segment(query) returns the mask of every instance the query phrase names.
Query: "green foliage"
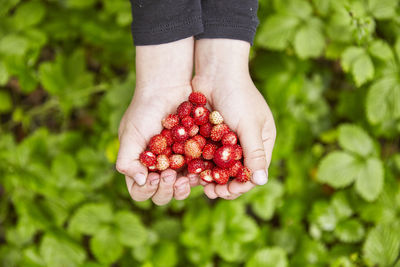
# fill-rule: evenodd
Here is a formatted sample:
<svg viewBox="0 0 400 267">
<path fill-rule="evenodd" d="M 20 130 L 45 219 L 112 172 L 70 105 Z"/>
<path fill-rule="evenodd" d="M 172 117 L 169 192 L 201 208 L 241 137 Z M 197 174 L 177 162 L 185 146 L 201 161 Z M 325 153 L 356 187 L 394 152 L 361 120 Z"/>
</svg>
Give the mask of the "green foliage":
<svg viewBox="0 0 400 267">
<path fill-rule="evenodd" d="M 192 266 L 400 266 L 400 77 L 400 2 L 396 0 L 274 0 L 260 1 L 260 24 L 252 51 L 250 67 L 255 83 L 268 102 L 274 115 L 278 134 L 269 172 L 269 184 L 256 188 L 234 201 L 210 201 L 205 198 L 200 187 L 192 189 L 191 197 L 184 201 L 173 201 L 166 207 L 153 206 L 150 201 L 133 203 L 130 199 L 123 177 L 116 173 L 114 166 L 118 149 L 117 133 L 119 121 L 130 101 L 135 83 L 134 52 L 130 31 L 131 15 L 129 0 L 43 1 L 0 0 L 0 266 L 11 266 Z"/>
</svg>

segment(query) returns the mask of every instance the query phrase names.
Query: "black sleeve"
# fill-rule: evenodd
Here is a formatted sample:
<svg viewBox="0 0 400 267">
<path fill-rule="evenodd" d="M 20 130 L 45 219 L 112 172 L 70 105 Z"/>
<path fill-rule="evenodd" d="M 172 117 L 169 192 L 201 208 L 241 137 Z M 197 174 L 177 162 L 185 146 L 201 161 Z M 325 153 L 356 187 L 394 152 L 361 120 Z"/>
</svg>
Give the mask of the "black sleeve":
<svg viewBox="0 0 400 267">
<path fill-rule="evenodd" d="M 202 14 L 202 20 L 204 29 L 203 33 L 196 36 L 197 39 L 206 38 L 221 38 L 236 39 L 246 41 L 252 44 L 257 27 L 259 23 L 257 16 L 258 0 L 201 0 Z"/>
<path fill-rule="evenodd" d="M 132 17 L 133 15 L 132 30 L 133 39 L 135 45 L 147 45 L 167 43 L 196 35 L 203 32 L 202 16 L 201 11 L 201 0 L 130 0 L 132 8 Z"/>
</svg>

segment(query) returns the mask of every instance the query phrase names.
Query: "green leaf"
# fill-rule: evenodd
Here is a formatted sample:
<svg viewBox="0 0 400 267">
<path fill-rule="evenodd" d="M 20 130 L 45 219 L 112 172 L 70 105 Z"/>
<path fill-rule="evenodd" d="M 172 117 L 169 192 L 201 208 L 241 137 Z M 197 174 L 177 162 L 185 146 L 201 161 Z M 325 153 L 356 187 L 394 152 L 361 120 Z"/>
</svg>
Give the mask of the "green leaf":
<svg viewBox="0 0 400 267">
<path fill-rule="evenodd" d="M 318 201 L 313 204 L 313 206 L 310 215 L 310 221 L 314 222 L 322 229 L 328 231 L 333 231 L 337 223 L 337 216 L 336 216 L 334 208 L 328 203 L 324 201 Z"/>
<path fill-rule="evenodd" d="M 169 267 L 176 266 L 178 262 L 178 254 L 177 247 L 174 243 L 170 242 L 161 242 L 155 249 L 154 253 L 152 256 L 152 262 L 155 264 L 151 266 L 157 266 L 155 267 L 162 266 Z"/>
<path fill-rule="evenodd" d="M 42 20 L 45 15 L 46 10 L 42 3 L 38 1 L 28 1 L 30 2 L 25 2 L 19 6 L 14 15 L 13 20 L 14 23 L 18 29 L 25 29 L 29 27 L 33 26 L 37 24 Z"/>
<path fill-rule="evenodd" d="M 107 264 L 111 264 L 116 261 L 120 258 L 123 252 L 123 247 L 119 241 L 117 236 L 111 227 L 106 226 L 101 228 L 96 232 L 94 236 L 90 241 L 90 248 L 96 258 L 100 263 Z"/>
<path fill-rule="evenodd" d="M 8 92 L 4 91 L 0 91 L 0 114 L 5 113 L 7 113 L 11 111 L 13 106 L 12 100 L 10 95 Z"/>
<path fill-rule="evenodd" d="M 400 37 L 398 37 L 394 46 L 394 49 L 396 53 L 398 61 L 400 61 Z"/>
<path fill-rule="evenodd" d="M 369 52 L 375 57 L 378 58 L 383 61 L 392 60 L 393 58 L 393 53 L 390 47 L 385 41 L 381 40 L 374 40 L 370 46 L 369 48 Z"/>
<path fill-rule="evenodd" d="M 278 247 L 273 247 L 269 248 L 265 248 L 257 250 L 250 258 L 246 264 L 245 266 L 248 267 L 257 267 L 261 266 L 266 267 L 284 267 L 288 266 L 288 261 L 286 253 L 282 248 Z"/>
<path fill-rule="evenodd" d="M 142 245 L 146 242 L 147 238 L 147 231 L 140 220 L 136 215 L 131 212 L 127 211 L 120 211 L 115 214 L 114 220 L 117 226 L 117 234 L 120 241 L 124 245 L 133 247 Z"/>
<path fill-rule="evenodd" d="M 108 203 L 90 203 L 86 204 L 77 210 L 69 222 L 69 230 L 80 233 L 93 235 L 97 232 L 102 228 L 102 224 L 111 222 L 113 218 L 112 210 Z"/>
<path fill-rule="evenodd" d="M 357 154 L 364 157 L 372 153 L 374 148 L 373 147 L 373 142 L 370 136 L 360 127 L 355 125 L 348 124 L 344 124 L 339 127 L 339 135 L 338 140 L 341 147 L 346 150 Z"/>
<path fill-rule="evenodd" d="M 352 72 L 357 86 L 360 86 L 374 77 L 374 66 L 371 59 L 367 54 L 363 54 L 355 60 L 354 64 L 353 62 Z"/>
<path fill-rule="evenodd" d="M 379 266 L 391 266 L 397 258 L 399 254 L 400 250 L 400 228 L 398 222 L 394 222 L 386 224 L 379 224 L 369 232 L 363 246 L 363 253 L 365 258 L 375 264 Z"/>
<path fill-rule="evenodd" d="M 349 47 L 342 53 L 341 60 L 341 65 L 344 71 L 346 72 L 350 72 L 352 68 L 352 66 L 355 60 L 363 54 L 365 53 L 364 49 L 359 47 Z"/>
<path fill-rule="evenodd" d="M 368 3 L 369 8 L 371 11 L 374 17 L 378 19 L 388 19 L 394 17 L 396 14 L 396 6 L 398 5 L 398 1 L 396 0 L 369 0 Z"/>
<path fill-rule="evenodd" d="M 342 152 L 336 151 L 337 152 L 332 152 L 322 159 L 318 167 L 318 174 L 317 176 L 319 181 L 326 183 L 336 188 L 344 187 L 350 185 L 356 178 L 358 174 L 361 167 L 360 162 L 354 157 L 346 152 Z"/>
<path fill-rule="evenodd" d="M 339 220 L 340 219 L 347 218 L 351 216 L 354 212 L 345 193 L 346 192 L 340 191 L 335 193 L 331 200 L 331 204 L 335 210 L 335 212 Z"/>
<path fill-rule="evenodd" d="M 12 34 L 4 36 L 0 39 L 0 54 L 2 53 L 6 55 L 8 55 L 23 56 L 27 51 L 29 47 L 29 43 L 28 42 L 25 38 L 18 35 Z"/>
<path fill-rule="evenodd" d="M 8 81 L 9 77 L 9 74 L 7 69 L 4 63 L 5 62 L 0 61 L 0 86 L 1 86 L 5 85 Z"/>
<path fill-rule="evenodd" d="M 298 56 L 303 59 L 309 58 L 313 58 L 317 57 L 321 55 L 325 46 L 325 40 L 323 35 L 319 27 L 313 26 L 312 24 L 308 24 L 300 28 L 300 29 L 296 34 L 294 41 L 294 48 Z"/>
<path fill-rule="evenodd" d="M 283 194 L 284 189 L 281 183 L 274 179 L 271 179 L 268 184 L 262 187 L 255 189 L 252 193 L 250 197 L 250 201 L 251 207 L 255 214 L 259 217 L 265 220 L 270 220 L 273 216 L 277 205 L 279 201 Z"/>
<path fill-rule="evenodd" d="M 384 172 L 382 163 L 379 159 L 375 158 L 371 158 L 366 161 L 363 167 L 355 184 L 356 192 L 367 201 L 375 201 L 383 189 Z"/>
<path fill-rule="evenodd" d="M 66 2 L 68 6 L 68 7 L 80 9 L 84 9 L 92 6 L 96 1 L 97 0 L 88 0 L 84 1 L 76 0 L 67 0 Z"/>
<path fill-rule="evenodd" d="M 83 263 L 86 257 L 86 254 L 84 249 L 74 242 L 64 238 L 61 236 L 54 236 L 50 234 L 46 234 L 43 238 L 40 247 L 40 253 L 44 260 L 47 266 L 58 266 L 73 267 Z"/>
<path fill-rule="evenodd" d="M 357 242 L 361 241 L 364 236 L 365 232 L 363 225 L 356 219 L 348 219 L 350 220 L 343 221 L 338 223 L 334 231 L 335 235 L 337 236 L 340 241 L 348 243 L 351 242 Z"/>
<path fill-rule="evenodd" d="M 288 45 L 289 41 L 293 38 L 295 31 L 296 27 L 299 23 L 299 20 L 295 17 L 287 15 L 279 14 L 275 14 L 267 18 L 267 19 L 261 26 L 256 37 L 256 44 L 261 47 L 273 49 L 277 50 L 281 50 L 285 49 Z"/>
</svg>

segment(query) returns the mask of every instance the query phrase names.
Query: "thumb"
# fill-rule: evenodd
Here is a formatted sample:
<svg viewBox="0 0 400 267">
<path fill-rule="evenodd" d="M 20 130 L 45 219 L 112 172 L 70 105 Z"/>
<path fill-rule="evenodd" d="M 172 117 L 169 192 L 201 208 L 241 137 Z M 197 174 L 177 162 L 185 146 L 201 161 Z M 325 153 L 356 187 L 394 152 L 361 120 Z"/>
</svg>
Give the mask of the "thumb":
<svg viewBox="0 0 400 267">
<path fill-rule="evenodd" d="M 125 175 L 134 179 L 137 184 L 142 185 L 146 183 L 148 172 L 147 168 L 140 163 L 139 158 L 140 153 L 144 150 L 144 146 L 137 142 L 141 138 L 137 138 L 131 133 L 124 131 L 120 137 L 120 145 L 116 165 L 116 169 L 121 173 Z"/>
<path fill-rule="evenodd" d="M 243 149 L 244 163 L 253 173 L 251 179 L 254 184 L 260 185 L 264 185 L 268 180 L 267 166 L 266 155 L 263 144 L 262 139 L 262 127 L 258 127 L 258 124 L 249 122 L 242 125 L 238 131 L 239 138 Z"/>
</svg>

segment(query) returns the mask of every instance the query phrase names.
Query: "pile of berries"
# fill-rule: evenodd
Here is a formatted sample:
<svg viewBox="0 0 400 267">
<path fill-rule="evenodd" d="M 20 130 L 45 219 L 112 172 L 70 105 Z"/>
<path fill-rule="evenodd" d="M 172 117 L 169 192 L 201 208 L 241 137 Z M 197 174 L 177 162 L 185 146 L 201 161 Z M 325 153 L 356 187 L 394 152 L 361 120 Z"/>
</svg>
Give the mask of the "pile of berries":
<svg viewBox="0 0 400 267">
<path fill-rule="evenodd" d="M 148 145 L 148 149 L 140 154 L 140 162 L 151 171 L 162 171 L 168 168 L 176 170 L 182 170 L 186 164 L 189 173 L 198 174 L 202 180 L 209 183 L 214 182 L 221 184 L 226 184 L 231 176 L 241 183 L 250 180 L 251 172 L 249 168 L 243 166 L 242 148 L 238 142 L 238 137 L 224 122 L 223 118 L 218 111 L 214 111 L 210 112 L 205 106 L 207 102 L 206 96 L 199 92 L 192 92 L 188 100 L 180 104 L 177 109 L 176 114 L 171 114 L 162 120 L 162 124 L 164 128 L 161 133 L 152 137 Z"/>
</svg>

